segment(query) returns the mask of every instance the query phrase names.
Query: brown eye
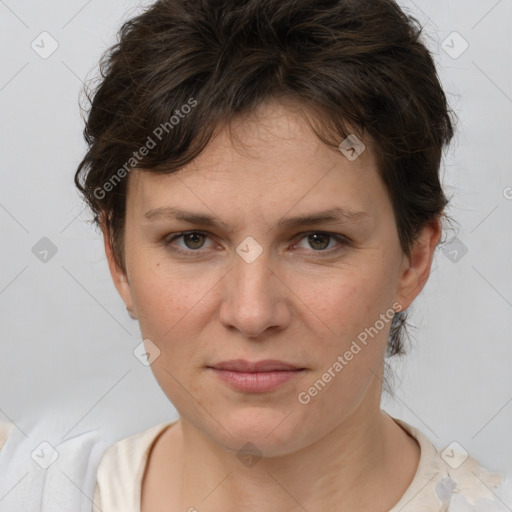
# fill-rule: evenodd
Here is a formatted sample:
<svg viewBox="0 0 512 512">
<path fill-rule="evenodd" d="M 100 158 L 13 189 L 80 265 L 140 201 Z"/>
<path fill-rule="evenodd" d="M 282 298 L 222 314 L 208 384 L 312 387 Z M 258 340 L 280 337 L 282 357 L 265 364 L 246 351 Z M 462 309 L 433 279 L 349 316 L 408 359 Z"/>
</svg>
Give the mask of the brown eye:
<svg viewBox="0 0 512 512">
<path fill-rule="evenodd" d="M 308 242 L 313 249 L 318 250 L 324 250 L 328 248 L 330 238 L 333 238 L 329 235 L 321 234 L 312 234 L 308 236 Z"/>
<path fill-rule="evenodd" d="M 163 243 L 165 247 L 178 252 L 200 252 L 199 249 L 203 248 L 208 235 L 205 233 L 197 231 L 190 231 L 192 232 L 179 233 L 166 238 Z M 183 241 L 183 245 L 176 244 L 175 241 L 180 239 Z"/>
<path fill-rule="evenodd" d="M 349 243 L 348 241 L 344 236 L 336 234 L 320 232 L 311 232 L 303 235 L 302 240 L 306 240 L 308 247 L 303 246 L 300 248 L 313 249 L 313 252 L 332 252 L 331 249 L 338 250 Z M 332 242 L 337 242 L 338 248 L 336 248 L 336 243 L 332 244 Z"/>
<path fill-rule="evenodd" d="M 205 237 L 204 233 L 193 232 L 182 235 L 183 240 L 186 246 L 190 249 L 199 249 L 203 246 Z"/>
</svg>

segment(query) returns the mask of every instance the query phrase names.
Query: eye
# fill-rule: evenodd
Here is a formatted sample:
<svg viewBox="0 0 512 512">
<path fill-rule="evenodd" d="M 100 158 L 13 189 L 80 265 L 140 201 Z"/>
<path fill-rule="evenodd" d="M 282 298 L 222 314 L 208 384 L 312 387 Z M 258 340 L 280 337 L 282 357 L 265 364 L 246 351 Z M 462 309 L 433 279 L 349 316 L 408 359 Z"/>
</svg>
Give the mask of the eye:
<svg viewBox="0 0 512 512">
<path fill-rule="evenodd" d="M 207 234 L 203 232 L 197 231 L 191 231 L 189 232 L 179 233 L 172 236 L 168 237 L 164 240 L 164 245 L 169 248 L 176 251 L 181 252 L 200 252 L 197 250 L 202 248 L 204 244 L 204 240 L 207 238 Z M 182 239 L 185 246 L 171 247 L 171 244 L 178 239 Z"/>
<path fill-rule="evenodd" d="M 332 233 L 322 232 L 310 232 L 302 234 L 302 239 L 300 240 L 305 240 L 309 247 L 313 248 L 313 252 L 335 252 L 340 249 L 344 246 L 348 244 L 348 239 L 342 235 Z M 341 247 L 336 248 L 335 251 L 331 251 L 332 247 L 336 247 L 336 244 L 330 246 L 330 242 L 334 241 L 338 243 Z"/>
</svg>

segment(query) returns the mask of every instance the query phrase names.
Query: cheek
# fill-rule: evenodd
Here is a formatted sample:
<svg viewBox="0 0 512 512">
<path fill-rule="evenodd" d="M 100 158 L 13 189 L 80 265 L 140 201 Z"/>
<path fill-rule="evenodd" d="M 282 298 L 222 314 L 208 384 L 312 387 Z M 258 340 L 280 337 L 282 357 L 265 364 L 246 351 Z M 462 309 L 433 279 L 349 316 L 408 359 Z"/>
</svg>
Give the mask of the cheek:
<svg viewBox="0 0 512 512">
<path fill-rule="evenodd" d="M 204 329 L 214 316 L 215 308 L 216 286 L 222 276 L 217 272 L 198 272 L 190 266 L 171 266 L 157 260 L 151 261 L 150 254 L 145 258 L 141 258 L 132 275 L 131 287 L 140 327 L 143 337 L 151 339 L 159 348 L 169 362 L 176 361 L 180 358 L 187 358 L 189 363 L 193 363 L 200 353 L 199 340 Z"/>
<path fill-rule="evenodd" d="M 309 412 L 311 417 L 320 417 L 331 416 L 339 422 L 360 404 L 382 366 L 392 315 L 385 321 L 380 320 L 382 314 L 389 312 L 391 299 L 389 279 L 382 271 L 374 267 L 347 274 L 340 272 L 321 287 L 317 284 L 308 287 L 304 285 L 299 292 L 304 301 L 315 314 L 309 312 L 308 316 L 311 320 L 310 329 L 320 334 L 327 333 L 326 337 L 321 334 L 321 349 L 317 351 L 317 365 L 314 372 L 301 390 L 309 401 L 304 410 Z"/>
<path fill-rule="evenodd" d="M 130 276 L 132 295 L 138 311 L 145 317 L 164 320 L 169 314 L 177 317 L 182 316 L 187 309 L 188 304 L 193 298 L 193 287 L 195 280 L 189 275 L 184 275 L 178 266 L 172 266 L 167 263 L 158 250 L 141 248 L 133 250 L 130 260 Z M 173 319 L 168 318 L 168 323 Z"/>
<path fill-rule="evenodd" d="M 321 285 L 318 281 L 302 282 L 298 293 L 308 307 L 308 316 L 311 320 L 310 328 L 321 340 L 321 349 L 317 353 L 317 367 L 310 385 L 320 379 L 329 385 L 312 400 L 315 404 L 311 409 L 318 407 L 319 415 L 323 407 L 333 408 L 336 414 L 343 414 L 361 400 L 370 384 L 379 373 L 383 360 L 393 313 L 390 309 L 393 300 L 390 279 L 383 266 L 370 265 L 354 268 L 349 272 L 339 271 Z M 388 317 L 383 322 L 380 315 L 388 313 Z"/>
<path fill-rule="evenodd" d="M 139 324 L 144 337 L 163 341 L 165 332 L 171 334 L 174 325 L 178 323 L 179 319 L 185 316 L 190 307 L 193 293 L 189 287 L 178 274 L 165 271 L 165 266 L 147 254 L 146 258 L 141 254 L 132 258 L 130 276 L 132 296 L 138 315 Z"/>
<path fill-rule="evenodd" d="M 189 407 L 190 396 L 201 396 L 205 391 L 201 389 L 200 383 L 195 382 L 194 376 L 203 362 L 205 348 L 200 341 L 206 319 L 211 317 L 206 310 L 208 306 L 208 292 L 213 286 L 208 276 L 192 278 L 176 271 L 170 272 L 155 264 L 151 265 L 146 261 L 133 277 L 132 287 L 142 338 L 151 340 L 159 349 L 159 356 L 151 365 L 151 369 L 161 388 L 175 407 Z M 183 386 L 186 382 L 186 392 Z"/>
<path fill-rule="evenodd" d="M 383 268 L 371 264 L 349 269 L 339 269 L 331 274 L 328 279 L 295 279 L 293 288 L 294 292 L 304 305 L 304 312 L 318 324 L 318 329 L 322 329 L 337 344 L 355 336 L 363 329 L 372 325 L 379 319 L 380 314 L 385 313 L 393 299 L 392 290 L 392 282 Z"/>
</svg>

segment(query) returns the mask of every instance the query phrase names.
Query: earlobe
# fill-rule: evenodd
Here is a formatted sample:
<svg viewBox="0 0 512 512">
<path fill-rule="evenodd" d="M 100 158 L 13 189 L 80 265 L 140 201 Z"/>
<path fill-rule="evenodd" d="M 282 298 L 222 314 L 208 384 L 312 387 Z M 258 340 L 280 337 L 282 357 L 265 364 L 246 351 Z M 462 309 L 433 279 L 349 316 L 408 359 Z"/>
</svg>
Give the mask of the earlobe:
<svg viewBox="0 0 512 512">
<path fill-rule="evenodd" d="M 129 315 L 132 319 L 137 319 L 137 317 L 133 309 L 133 308 L 126 306 L 127 311 Z"/>
<path fill-rule="evenodd" d="M 432 261 L 435 250 L 439 242 L 442 231 L 440 217 L 437 216 L 425 226 L 414 243 L 409 256 L 404 255 L 402 264 L 400 277 L 397 292 L 397 302 L 401 303 L 403 309 L 407 309 L 424 287 L 430 275 Z"/>
<path fill-rule="evenodd" d="M 103 236 L 105 252 L 111 276 L 117 290 L 125 304 L 130 317 L 137 318 L 134 309 L 130 286 L 126 273 L 122 268 L 120 268 L 115 258 L 112 243 L 112 239 L 109 230 L 104 221 L 101 221 L 101 227 Z"/>
</svg>

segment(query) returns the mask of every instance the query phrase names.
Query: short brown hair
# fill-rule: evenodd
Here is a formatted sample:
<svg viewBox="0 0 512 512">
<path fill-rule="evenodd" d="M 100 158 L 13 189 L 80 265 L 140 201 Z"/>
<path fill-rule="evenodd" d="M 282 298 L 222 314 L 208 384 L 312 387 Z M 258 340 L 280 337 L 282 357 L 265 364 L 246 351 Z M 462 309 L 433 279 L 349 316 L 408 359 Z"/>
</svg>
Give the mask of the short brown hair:
<svg viewBox="0 0 512 512">
<path fill-rule="evenodd" d="M 359 137 L 367 135 L 374 141 L 379 173 L 391 197 L 402 251 L 408 254 L 415 239 L 427 222 L 437 216 L 443 216 L 447 200 L 440 185 L 439 172 L 443 148 L 453 137 L 452 112 L 449 108 L 431 54 L 421 41 L 422 27 L 416 19 L 405 14 L 393 0 L 160 0 L 121 26 L 117 43 L 104 54 L 100 62 L 101 80 L 94 93 L 86 93 L 91 104 L 84 132 L 88 150 L 75 175 L 75 182 L 93 212 L 96 225 L 102 222 L 110 235 L 116 261 L 124 269 L 123 237 L 126 201 L 126 173 L 133 167 L 157 173 L 170 173 L 190 162 L 205 148 L 215 128 L 253 110 L 264 100 L 285 97 L 300 101 L 320 129 L 314 131 L 325 144 L 337 146 L 356 128 Z M 403 342 L 406 312 L 395 314 L 387 347 L 387 356 L 404 353 Z M 162 135 L 151 151 L 140 151 L 157 138 L 155 132 Z"/>
</svg>

